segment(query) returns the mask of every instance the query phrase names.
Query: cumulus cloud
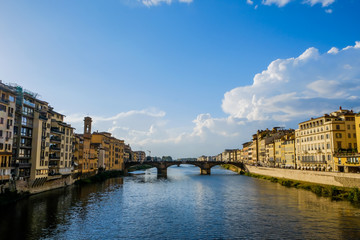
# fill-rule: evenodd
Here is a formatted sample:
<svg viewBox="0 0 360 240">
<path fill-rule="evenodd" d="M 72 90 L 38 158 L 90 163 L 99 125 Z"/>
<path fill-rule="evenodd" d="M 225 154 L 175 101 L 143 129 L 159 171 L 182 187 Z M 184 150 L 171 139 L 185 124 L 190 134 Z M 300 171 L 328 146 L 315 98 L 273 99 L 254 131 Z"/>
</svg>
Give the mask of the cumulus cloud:
<svg viewBox="0 0 360 240">
<path fill-rule="evenodd" d="M 176 2 L 175 0 L 141 0 L 142 4 L 143 4 L 149 7 L 154 6 L 160 5 L 162 3 L 171 4 L 172 2 Z M 177 0 L 177 2 L 183 3 L 190 3 L 194 1 L 192 0 Z"/>
<path fill-rule="evenodd" d="M 340 50 L 333 48 L 326 53 L 320 55 L 318 50 L 314 48 L 309 48 L 302 54 L 296 58 L 278 59 L 272 62 L 262 73 L 256 74 L 253 80 L 253 84 L 249 86 L 243 86 L 233 89 L 225 94 L 222 105 L 223 111 L 236 118 L 246 119 L 250 121 L 255 120 L 267 120 L 288 121 L 293 120 L 302 116 L 316 116 L 323 112 L 327 112 L 332 111 L 340 105 L 351 107 L 359 105 L 360 72 L 360 42 L 356 42 L 356 46 L 350 46 Z"/>
</svg>

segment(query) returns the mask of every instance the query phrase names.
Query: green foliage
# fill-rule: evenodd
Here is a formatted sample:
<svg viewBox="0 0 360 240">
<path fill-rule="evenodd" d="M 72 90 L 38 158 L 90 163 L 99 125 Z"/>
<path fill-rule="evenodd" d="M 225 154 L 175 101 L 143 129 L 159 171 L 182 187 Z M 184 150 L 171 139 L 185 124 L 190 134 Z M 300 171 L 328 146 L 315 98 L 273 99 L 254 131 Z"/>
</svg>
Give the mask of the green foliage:
<svg viewBox="0 0 360 240">
<path fill-rule="evenodd" d="M 106 180 L 106 179 L 118 177 L 123 176 L 123 172 L 121 171 L 106 171 L 99 173 L 95 175 L 85 179 L 83 179 L 76 181 L 76 184 L 87 184 L 91 183 L 102 182 Z"/>
</svg>

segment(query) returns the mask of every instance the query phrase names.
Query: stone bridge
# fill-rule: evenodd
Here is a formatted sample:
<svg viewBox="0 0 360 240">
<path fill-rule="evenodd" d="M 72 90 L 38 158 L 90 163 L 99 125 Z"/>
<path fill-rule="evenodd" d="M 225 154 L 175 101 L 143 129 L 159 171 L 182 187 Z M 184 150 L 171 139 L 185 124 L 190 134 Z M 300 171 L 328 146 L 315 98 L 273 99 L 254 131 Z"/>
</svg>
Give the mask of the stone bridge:
<svg viewBox="0 0 360 240">
<path fill-rule="evenodd" d="M 125 165 L 124 172 L 126 176 L 129 168 L 133 166 L 145 165 L 149 165 L 157 168 L 157 172 L 159 176 L 163 176 L 166 177 L 167 175 L 167 168 L 174 165 L 180 166 L 182 164 L 190 164 L 199 167 L 201 175 L 210 175 L 211 173 L 211 168 L 218 165 L 228 164 L 233 165 L 242 169 L 244 169 L 244 164 L 241 162 L 218 161 L 217 161 L 146 161 L 142 162 L 126 162 Z"/>
</svg>

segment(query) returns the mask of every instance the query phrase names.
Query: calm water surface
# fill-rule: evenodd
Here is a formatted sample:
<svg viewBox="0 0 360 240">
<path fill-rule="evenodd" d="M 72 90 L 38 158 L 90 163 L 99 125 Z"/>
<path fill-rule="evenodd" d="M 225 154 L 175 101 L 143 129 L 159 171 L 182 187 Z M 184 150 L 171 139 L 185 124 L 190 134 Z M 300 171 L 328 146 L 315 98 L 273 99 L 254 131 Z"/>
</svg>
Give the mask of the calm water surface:
<svg viewBox="0 0 360 240">
<path fill-rule="evenodd" d="M 212 168 L 212 176 L 201 176 L 197 167 L 185 165 L 179 167 L 168 168 L 168 179 L 157 179 L 156 169 L 148 169 L 144 175 L 113 179 L 100 184 L 79 187 L 75 186 L 35 195 L 0 210 L 0 239 L 360 239 L 360 209 L 346 202 L 332 202 L 328 199 L 319 197 L 310 192 L 285 187 L 266 181 L 238 175 L 218 167 Z"/>
</svg>

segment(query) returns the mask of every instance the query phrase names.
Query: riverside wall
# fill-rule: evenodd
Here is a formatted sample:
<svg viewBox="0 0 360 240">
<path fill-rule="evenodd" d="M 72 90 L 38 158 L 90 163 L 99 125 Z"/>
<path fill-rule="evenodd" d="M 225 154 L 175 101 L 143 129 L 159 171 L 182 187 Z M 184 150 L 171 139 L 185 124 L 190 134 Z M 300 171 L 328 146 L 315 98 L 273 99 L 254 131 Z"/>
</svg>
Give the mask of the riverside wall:
<svg viewBox="0 0 360 240">
<path fill-rule="evenodd" d="M 41 185 L 37 186 L 31 186 L 31 182 L 27 181 L 19 180 L 16 181 L 16 189 L 18 193 L 25 192 L 27 192 L 31 194 L 35 194 L 38 193 L 68 186 L 74 184 L 75 180 L 71 175 L 67 175 L 69 176 L 64 176 L 56 179 L 52 179 L 48 180 Z"/>
<path fill-rule="evenodd" d="M 251 173 L 273 177 L 279 178 L 283 178 L 319 184 L 331 185 L 335 186 L 352 188 L 355 187 L 360 188 L 360 174 L 352 173 L 328 172 L 315 171 L 286 169 L 261 167 L 248 165 L 245 164 L 246 170 Z"/>
</svg>

